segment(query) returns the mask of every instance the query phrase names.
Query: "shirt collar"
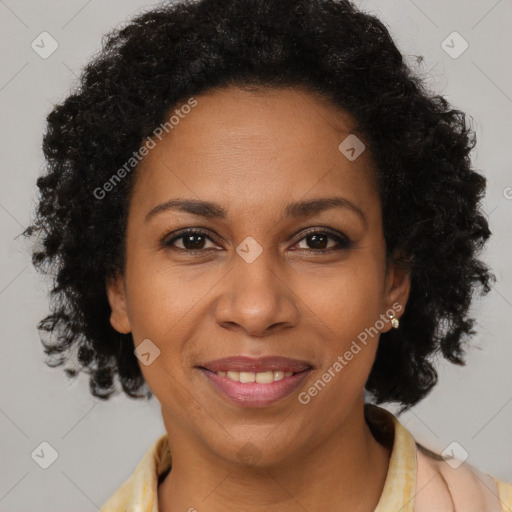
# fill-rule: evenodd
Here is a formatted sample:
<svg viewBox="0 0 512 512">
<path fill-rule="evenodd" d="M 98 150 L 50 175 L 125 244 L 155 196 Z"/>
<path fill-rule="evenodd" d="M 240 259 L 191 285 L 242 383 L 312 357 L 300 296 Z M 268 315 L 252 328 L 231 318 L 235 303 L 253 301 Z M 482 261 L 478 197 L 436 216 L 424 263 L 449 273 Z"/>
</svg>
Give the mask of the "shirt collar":
<svg viewBox="0 0 512 512">
<path fill-rule="evenodd" d="M 391 511 L 404 512 L 413 512 L 414 506 L 414 497 L 416 493 L 416 478 L 417 474 L 416 457 L 416 444 L 414 438 L 395 416 L 386 410 L 371 404 L 365 404 L 365 417 L 375 437 L 382 443 L 392 448 L 387 475 L 379 502 L 374 512 L 387 512 Z"/>
</svg>

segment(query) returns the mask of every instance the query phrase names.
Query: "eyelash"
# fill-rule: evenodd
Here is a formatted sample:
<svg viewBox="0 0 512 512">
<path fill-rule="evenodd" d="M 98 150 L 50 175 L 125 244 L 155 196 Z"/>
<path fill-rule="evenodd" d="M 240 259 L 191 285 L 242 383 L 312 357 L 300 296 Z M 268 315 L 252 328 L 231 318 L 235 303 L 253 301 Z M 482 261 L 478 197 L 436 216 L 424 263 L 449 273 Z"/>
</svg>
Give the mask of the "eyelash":
<svg viewBox="0 0 512 512">
<path fill-rule="evenodd" d="M 331 247 L 327 249 L 297 249 L 315 253 L 326 254 L 334 251 L 347 250 L 352 247 L 352 241 L 347 236 L 339 234 L 335 234 L 330 230 L 325 228 L 323 229 L 313 229 L 309 230 L 303 234 L 302 238 L 297 241 L 294 245 L 299 243 L 309 236 L 315 234 L 323 234 L 336 241 L 340 247 Z M 204 231 L 200 229 L 194 229 L 190 228 L 175 234 L 170 240 L 168 235 L 162 239 L 161 244 L 163 248 L 184 252 L 192 256 L 199 255 L 211 249 L 206 249 L 192 250 L 173 247 L 173 243 L 178 240 L 183 238 L 188 235 L 195 234 L 204 235 L 206 238 L 215 243 L 209 235 Z"/>
</svg>

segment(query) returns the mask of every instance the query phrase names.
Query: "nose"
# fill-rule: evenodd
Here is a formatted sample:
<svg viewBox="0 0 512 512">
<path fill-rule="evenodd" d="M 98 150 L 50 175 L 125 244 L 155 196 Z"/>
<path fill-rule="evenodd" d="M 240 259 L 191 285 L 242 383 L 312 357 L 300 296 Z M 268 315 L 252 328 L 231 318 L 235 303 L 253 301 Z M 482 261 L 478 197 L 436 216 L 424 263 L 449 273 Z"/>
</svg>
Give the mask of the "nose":
<svg viewBox="0 0 512 512">
<path fill-rule="evenodd" d="M 299 314 L 296 297 L 294 293 L 289 271 L 272 256 L 270 249 L 264 250 L 254 261 L 246 260 L 237 254 L 233 255 L 232 267 L 225 277 L 222 282 L 221 294 L 215 305 L 215 317 L 218 324 L 224 328 L 243 331 L 245 334 L 256 337 L 262 337 L 281 329 L 289 328 L 298 324 Z"/>
</svg>

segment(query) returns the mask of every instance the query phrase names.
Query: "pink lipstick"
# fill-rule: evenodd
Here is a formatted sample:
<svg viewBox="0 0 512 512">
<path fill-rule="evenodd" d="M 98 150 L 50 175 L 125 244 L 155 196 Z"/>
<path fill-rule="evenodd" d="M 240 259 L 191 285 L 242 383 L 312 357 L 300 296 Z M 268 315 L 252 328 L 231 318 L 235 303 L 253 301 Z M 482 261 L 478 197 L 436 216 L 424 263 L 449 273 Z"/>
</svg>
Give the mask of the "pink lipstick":
<svg viewBox="0 0 512 512">
<path fill-rule="evenodd" d="M 305 361 L 277 356 L 270 356 L 259 358 L 253 358 L 241 356 L 235 356 L 207 362 L 198 367 L 215 389 L 232 402 L 243 407 L 266 407 L 288 396 L 299 387 L 312 369 L 311 365 Z"/>
</svg>

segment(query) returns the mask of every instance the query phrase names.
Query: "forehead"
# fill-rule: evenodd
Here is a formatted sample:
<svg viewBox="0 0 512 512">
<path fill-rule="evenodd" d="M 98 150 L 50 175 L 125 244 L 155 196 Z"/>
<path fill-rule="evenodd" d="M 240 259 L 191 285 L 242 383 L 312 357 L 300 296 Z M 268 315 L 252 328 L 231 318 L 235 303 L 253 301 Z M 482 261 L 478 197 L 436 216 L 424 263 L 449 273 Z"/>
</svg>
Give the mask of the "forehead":
<svg viewBox="0 0 512 512">
<path fill-rule="evenodd" d="M 209 91 L 195 97 L 196 106 L 180 111 L 180 105 L 173 107 L 167 114 L 166 120 L 175 113 L 172 130 L 164 134 L 139 165 L 133 199 L 143 202 L 146 209 L 176 196 L 221 202 L 234 209 L 280 206 L 289 199 L 342 194 L 351 200 L 367 203 L 375 200 L 377 193 L 375 184 L 373 160 L 357 133 L 355 121 L 349 114 L 321 97 L 303 89 L 288 88 L 250 91 L 231 87 Z M 355 146 L 356 158 L 346 149 Z"/>
</svg>

